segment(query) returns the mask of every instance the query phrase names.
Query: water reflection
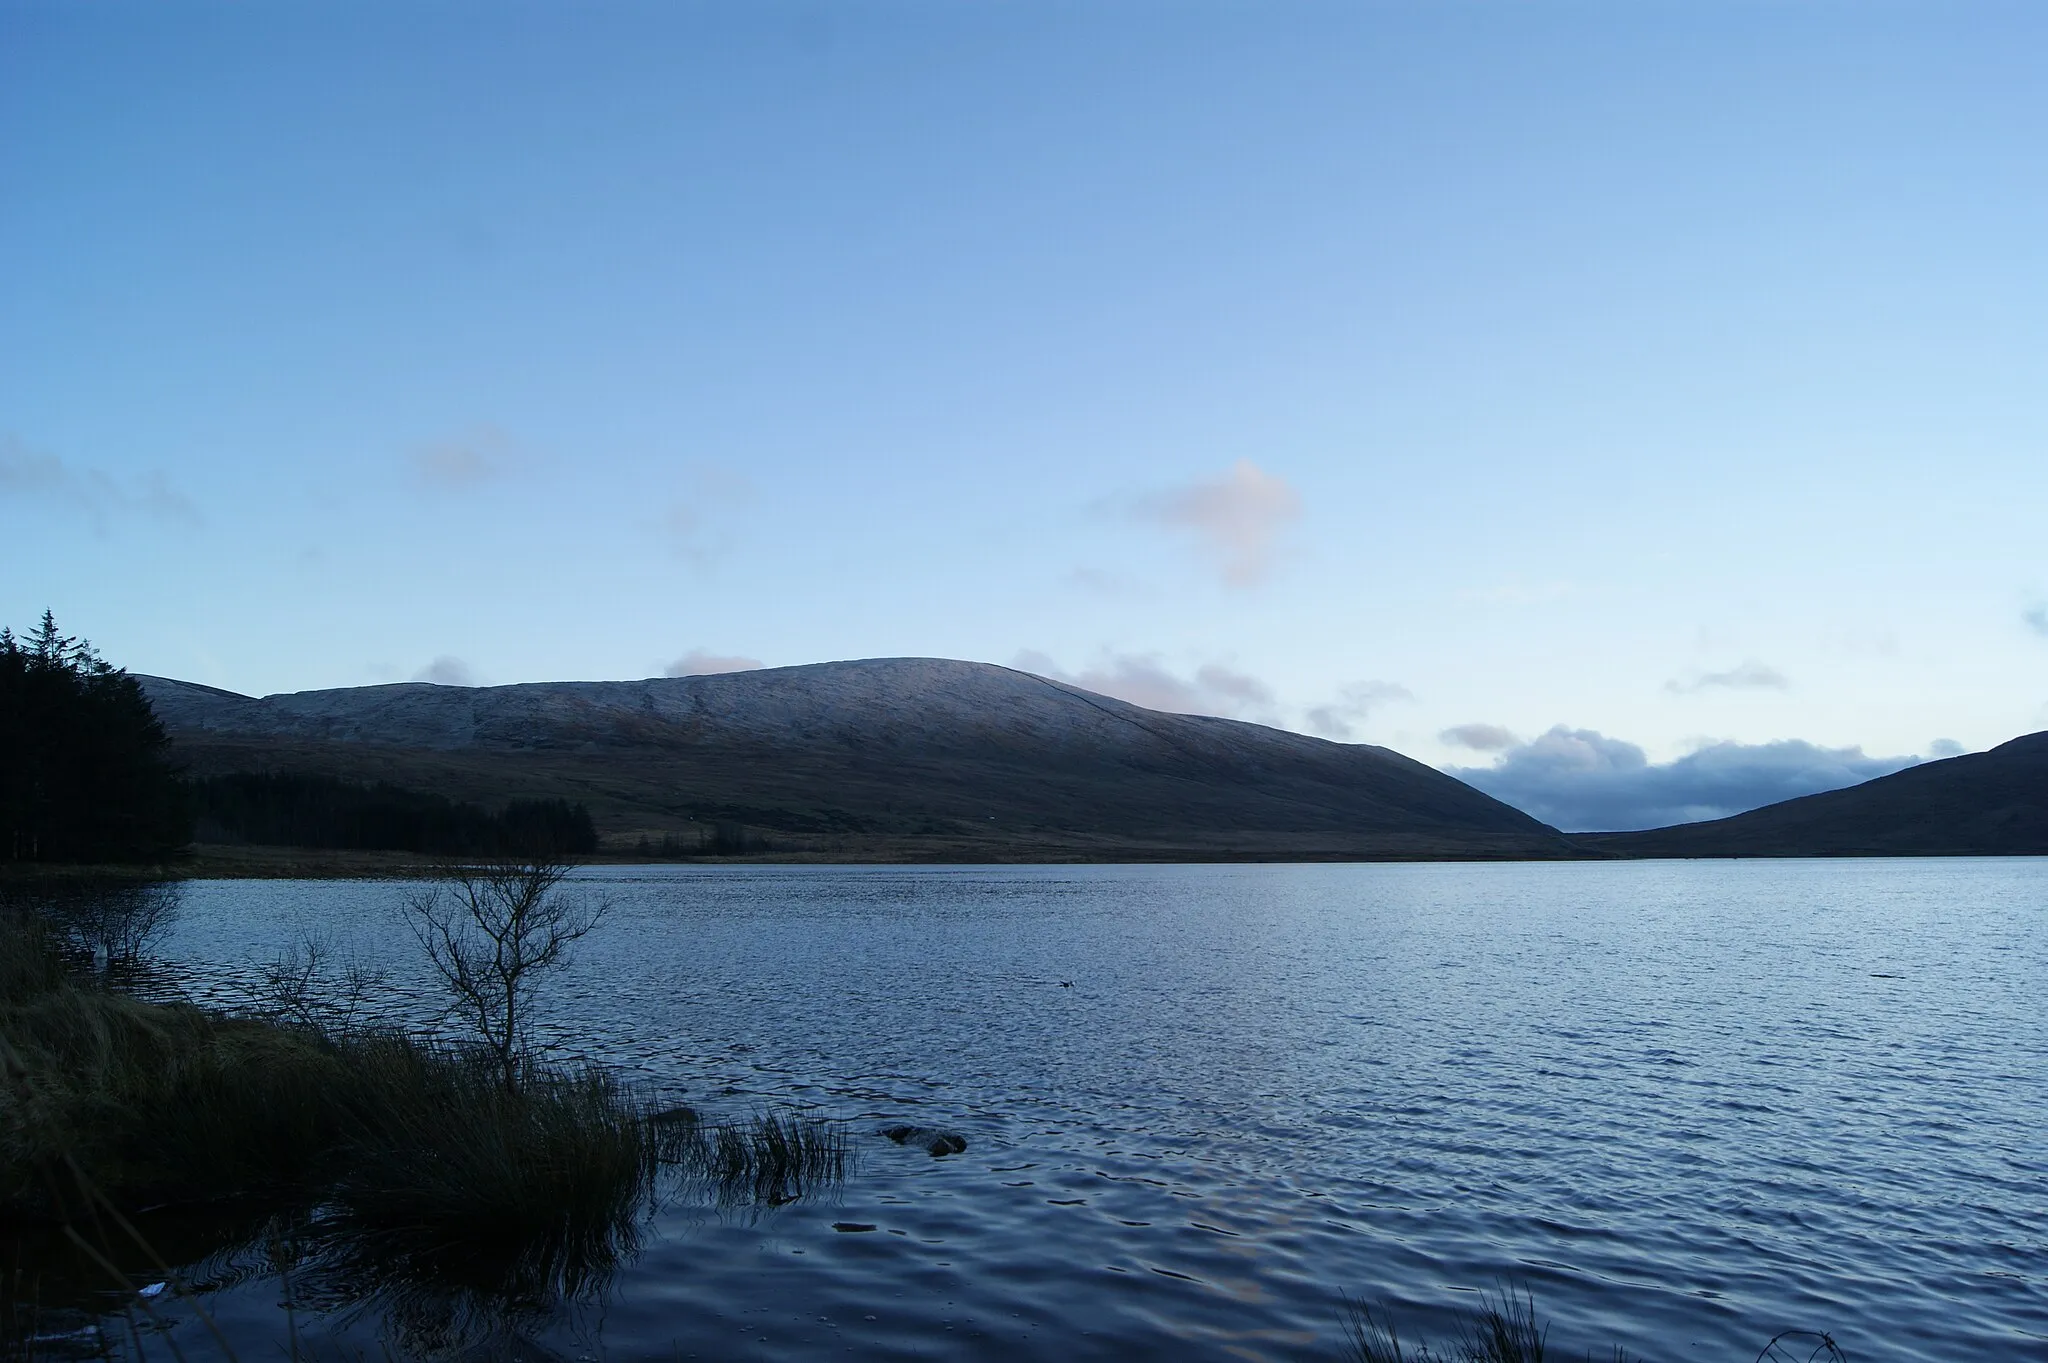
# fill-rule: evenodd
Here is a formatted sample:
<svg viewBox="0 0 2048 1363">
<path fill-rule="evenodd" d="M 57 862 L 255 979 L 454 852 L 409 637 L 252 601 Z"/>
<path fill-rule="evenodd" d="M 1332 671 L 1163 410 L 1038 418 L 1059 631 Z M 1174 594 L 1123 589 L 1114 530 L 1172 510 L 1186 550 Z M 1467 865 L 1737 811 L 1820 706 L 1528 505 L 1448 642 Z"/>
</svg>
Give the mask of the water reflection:
<svg viewBox="0 0 2048 1363">
<path fill-rule="evenodd" d="M 125 985 L 145 977 L 152 953 L 173 928 L 183 902 L 184 886 L 177 882 L 149 882 L 84 879 L 80 880 L 0 884 L 0 911 L 23 912 L 41 921 L 52 933 L 73 967 Z"/>
<path fill-rule="evenodd" d="M 239 1201 L 194 1208 L 159 1209 L 135 1218 L 133 1235 L 115 1218 L 73 1232 L 61 1226 L 12 1227 L 0 1241 L 0 1358 L 237 1356 L 210 1328 L 215 1303 L 250 1287 L 282 1310 L 286 1348 L 316 1357 L 312 1335 L 338 1337 L 368 1331 L 388 1357 L 467 1361 L 556 1357 L 534 1341 L 569 1320 L 602 1313 L 621 1272 L 633 1262 L 655 1214 L 693 1205 L 751 1221 L 797 1201 L 830 1198 L 853 1167 L 846 1133 L 792 1112 L 767 1112 L 727 1124 L 701 1124 L 685 1109 L 648 1118 L 659 1165 L 603 1215 L 545 1222 L 517 1213 L 472 1224 L 390 1215 L 401 1189 L 381 1188 L 359 1199 L 345 1183 L 320 1198 L 279 1205 Z"/>
<path fill-rule="evenodd" d="M 287 1310 L 334 1316 L 336 1325 L 373 1318 L 385 1342 L 402 1356 L 432 1358 L 483 1348 L 483 1356 L 497 1356 L 567 1311 L 604 1302 L 619 1269 L 637 1254 L 644 1205 L 635 1203 L 601 1226 L 531 1232 L 522 1236 L 487 1233 L 464 1235 L 419 1227 L 365 1226 L 344 1206 L 329 1206 L 304 1219 L 281 1218 L 265 1230 L 261 1247 L 281 1285 Z"/>
</svg>

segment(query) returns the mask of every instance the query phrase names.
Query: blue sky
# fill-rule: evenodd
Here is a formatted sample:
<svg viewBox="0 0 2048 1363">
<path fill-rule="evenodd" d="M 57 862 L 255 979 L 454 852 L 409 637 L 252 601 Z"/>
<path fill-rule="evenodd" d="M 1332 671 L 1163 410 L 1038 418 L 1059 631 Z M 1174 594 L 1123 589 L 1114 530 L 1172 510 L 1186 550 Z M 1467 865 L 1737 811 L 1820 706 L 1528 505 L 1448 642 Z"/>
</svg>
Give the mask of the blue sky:
<svg viewBox="0 0 2048 1363">
<path fill-rule="evenodd" d="M 1513 787 L 1517 770 L 1664 771 L 1709 750 L 1815 783 L 2048 726 L 2048 87 L 2037 78 L 2048 19 L 2036 6 L 1839 4 L 987 5 L 0 4 L 0 619 L 24 625 L 46 606 L 126 666 L 255 693 L 428 677 L 493 683 L 904 654 L 1019 663 L 1140 700 L 1376 743 Z"/>
</svg>

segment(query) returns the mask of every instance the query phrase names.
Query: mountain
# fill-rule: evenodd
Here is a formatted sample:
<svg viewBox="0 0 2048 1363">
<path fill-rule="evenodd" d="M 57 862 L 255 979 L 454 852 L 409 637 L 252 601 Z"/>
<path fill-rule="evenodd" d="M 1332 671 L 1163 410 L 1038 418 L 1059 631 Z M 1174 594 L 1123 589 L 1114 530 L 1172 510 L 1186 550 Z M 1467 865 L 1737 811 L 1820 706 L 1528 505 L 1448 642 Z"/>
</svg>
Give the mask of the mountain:
<svg viewBox="0 0 2048 1363">
<path fill-rule="evenodd" d="M 1340 744 L 1237 721 L 1157 712 L 1002 666 L 932 659 L 883 659 L 643 681 L 547 683 L 480 688 L 398 684 L 253 698 L 167 679 L 139 678 L 193 774 L 282 770 L 388 782 L 493 806 L 513 797 L 560 797 L 587 803 L 609 847 L 674 836 L 687 848 L 712 827 L 733 828 L 767 850 L 848 859 L 1365 859 L 1576 856 L 1566 835 L 1452 778 L 1382 747 Z"/>
<path fill-rule="evenodd" d="M 1595 854 L 1635 857 L 2048 854 L 2048 731 L 2019 737 L 1986 752 L 1925 763 L 1851 787 L 1790 800 L 1718 820 L 1637 832 L 1578 835 L 1577 841 Z"/>
</svg>

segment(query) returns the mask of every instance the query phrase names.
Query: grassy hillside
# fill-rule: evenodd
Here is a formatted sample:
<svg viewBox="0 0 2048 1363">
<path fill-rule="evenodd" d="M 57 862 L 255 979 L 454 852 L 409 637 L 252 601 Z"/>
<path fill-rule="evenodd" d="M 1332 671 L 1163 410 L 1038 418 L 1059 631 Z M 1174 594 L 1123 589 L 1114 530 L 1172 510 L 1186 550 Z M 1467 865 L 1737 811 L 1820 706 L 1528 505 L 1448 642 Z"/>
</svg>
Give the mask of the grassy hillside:
<svg viewBox="0 0 2048 1363">
<path fill-rule="evenodd" d="M 1577 840 L 1598 854 L 1637 857 L 1689 857 L 1867 855 L 2048 855 L 2048 731 L 2017 738 L 1986 752 L 1926 763 L 1855 786 L 1787 801 L 1719 820 L 1637 832 L 1583 835 Z"/>
<path fill-rule="evenodd" d="M 1158 713 L 1005 668 L 939 660 L 881 660 L 708 677 L 467 689 L 403 685 L 253 699 L 152 679 L 145 683 L 194 774 L 283 770 L 386 783 L 486 805 L 522 797 L 565 799 L 588 807 L 607 850 L 629 850 L 642 837 L 695 844 L 707 828 L 738 827 L 757 851 L 849 859 L 1279 859 L 1563 856 L 1573 852 L 1563 834 L 1451 778 L 1381 747 L 1339 744 L 1236 721 Z"/>
</svg>

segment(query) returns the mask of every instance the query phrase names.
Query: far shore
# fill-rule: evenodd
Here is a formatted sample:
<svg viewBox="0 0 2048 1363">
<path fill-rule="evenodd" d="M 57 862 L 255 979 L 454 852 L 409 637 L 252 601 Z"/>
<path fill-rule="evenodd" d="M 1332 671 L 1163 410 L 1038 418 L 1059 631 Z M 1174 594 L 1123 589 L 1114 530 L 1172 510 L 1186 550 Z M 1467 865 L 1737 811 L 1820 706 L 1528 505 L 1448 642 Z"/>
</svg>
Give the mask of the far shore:
<svg viewBox="0 0 2048 1363">
<path fill-rule="evenodd" d="M 654 856 L 608 850 L 571 859 L 583 866 L 910 866 L 1421 863 L 1454 863 L 1511 861 L 1768 860 L 1917 857 L 1940 854 L 1872 849 L 1838 854 L 1760 853 L 1749 856 L 1630 856 L 1593 845 L 1574 855 L 1541 858 L 1449 854 L 1433 850 L 1410 854 L 1370 856 L 1306 853 L 1263 855 L 1195 848 L 1124 848 L 1091 854 L 1066 847 L 995 854 L 986 847 L 885 846 L 865 848 L 766 850 L 728 856 Z M 145 882 L 227 879 L 266 880 L 407 880 L 429 878 L 465 858 L 383 850 L 347 850 L 258 845 L 197 844 L 188 856 L 172 862 L 136 864 L 92 864 L 0 862 L 0 888 L 10 884 Z"/>
<path fill-rule="evenodd" d="M 1522 857 L 1451 855 L 1437 849 L 1370 857 L 1313 851 L 1253 856 L 1239 850 L 1178 847 L 1121 847 L 1096 851 L 1061 846 L 1000 852 L 985 846 L 953 846 L 887 842 L 863 848 L 765 849 L 727 856 L 655 856 L 611 849 L 573 858 L 578 864 L 595 866 L 892 865 L 1062 865 L 1485 861 L 1526 860 Z M 178 860 L 157 863 L 91 864 L 0 862 L 0 883 L 139 881 L 230 879 L 413 879 L 429 876 L 465 858 L 400 851 L 307 848 L 290 846 L 202 843 Z M 1595 852 L 1584 857 L 1544 858 L 1548 860 L 1606 860 L 1610 856 Z"/>
</svg>

